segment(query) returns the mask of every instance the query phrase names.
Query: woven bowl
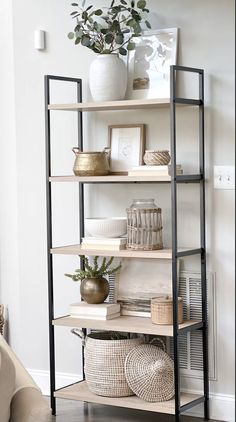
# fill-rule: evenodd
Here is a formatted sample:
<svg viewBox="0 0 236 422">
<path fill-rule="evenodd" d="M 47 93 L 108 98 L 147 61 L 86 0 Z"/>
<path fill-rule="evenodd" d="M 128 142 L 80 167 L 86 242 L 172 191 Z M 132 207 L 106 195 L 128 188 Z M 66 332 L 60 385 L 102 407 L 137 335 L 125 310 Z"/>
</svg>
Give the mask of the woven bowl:
<svg viewBox="0 0 236 422">
<path fill-rule="evenodd" d="M 125 361 L 125 374 L 127 382 L 132 391 L 139 397 L 148 402 L 160 402 L 170 400 L 174 395 L 174 364 L 170 356 L 161 349 L 160 348 L 150 344 L 143 344 L 145 345 L 140 345 L 131 350 L 128 354 Z"/>
<path fill-rule="evenodd" d="M 171 159 L 170 155 L 168 150 L 157 151 L 153 150 L 146 150 L 143 159 L 145 164 L 148 165 L 168 165 Z"/>
</svg>

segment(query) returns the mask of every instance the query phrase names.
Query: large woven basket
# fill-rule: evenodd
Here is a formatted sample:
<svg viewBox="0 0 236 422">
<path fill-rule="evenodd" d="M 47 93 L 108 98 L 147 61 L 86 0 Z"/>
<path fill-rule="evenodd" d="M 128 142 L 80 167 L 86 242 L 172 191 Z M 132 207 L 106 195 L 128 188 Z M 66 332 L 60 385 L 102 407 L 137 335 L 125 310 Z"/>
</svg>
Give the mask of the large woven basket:
<svg viewBox="0 0 236 422">
<path fill-rule="evenodd" d="M 172 360 L 168 354 L 160 348 L 151 344 L 143 344 L 130 351 L 125 360 L 125 374 L 127 382 L 134 393 L 139 397 L 148 402 L 162 402 L 171 399 L 174 395 L 174 365 Z"/>
<path fill-rule="evenodd" d="M 124 366 L 126 357 L 131 350 L 139 345 L 143 342 L 143 338 L 135 338 L 131 339 L 123 338 L 117 338 L 117 333 L 106 331 L 102 332 L 97 332 L 89 334 L 84 341 L 85 349 L 85 376 L 88 387 L 92 393 L 102 396 L 111 397 L 122 397 L 134 395 L 127 382 L 125 376 Z M 83 337 L 82 331 L 73 329 L 73 333 Z"/>
</svg>

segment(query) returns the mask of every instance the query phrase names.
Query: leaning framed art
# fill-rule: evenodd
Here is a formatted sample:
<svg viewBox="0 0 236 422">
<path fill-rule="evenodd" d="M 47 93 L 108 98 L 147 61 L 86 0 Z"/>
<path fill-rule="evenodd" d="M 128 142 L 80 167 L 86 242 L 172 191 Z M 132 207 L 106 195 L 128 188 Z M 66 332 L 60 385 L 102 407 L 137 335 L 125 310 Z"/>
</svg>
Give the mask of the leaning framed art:
<svg viewBox="0 0 236 422">
<path fill-rule="evenodd" d="M 127 174 L 130 169 L 134 166 L 140 166 L 143 162 L 143 158 L 145 146 L 145 124 L 129 124 L 127 125 L 112 125 L 108 127 L 108 138 L 110 150 L 110 172 L 117 174 Z"/>
<path fill-rule="evenodd" d="M 129 52 L 128 59 L 128 82 L 127 99 L 156 98 L 170 98 L 170 66 L 176 64 L 177 58 L 178 34 L 178 28 L 169 28 L 167 29 L 144 31 L 140 37 L 134 38 L 135 45 L 135 49 Z"/>
</svg>

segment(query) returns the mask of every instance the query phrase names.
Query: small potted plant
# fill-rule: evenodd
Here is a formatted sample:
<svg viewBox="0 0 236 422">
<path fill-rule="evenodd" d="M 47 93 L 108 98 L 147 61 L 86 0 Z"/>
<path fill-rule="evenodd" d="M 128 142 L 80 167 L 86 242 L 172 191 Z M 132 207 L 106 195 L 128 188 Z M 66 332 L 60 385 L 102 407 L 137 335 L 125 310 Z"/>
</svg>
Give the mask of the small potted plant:
<svg viewBox="0 0 236 422">
<path fill-rule="evenodd" d="M 147 28 L 151 28 L 150 23 L 146 20 L 146 16 L 149 11 L 146 7 L 146 0 L 131 1 L 129 0 L 112 1 L 109 7 L 97 8 L 92 5 L 85 6 L 85 0 L 72 4 L 74 9 L 71 13 L 72 18 L 76 20 L 76 24 L 73 31 L 68 34 L 69 39 L 74 39 L 75 44 L 84 46 L 98 54 L 97 58 L 91 63 L 89 78 L 89 83 L 92 96 L 95 101 L 100 101 L 119 100 L 124 98 L 127 84 L 127 70 L 123 60 L 119 59 L 119 55 L 126 56 L 128 52 L 135 49 L 135 44 L 134 39 L 142 34 L 142 29 L 141 24 L 143 23 Z"/>
<path fill-rule="evenodd" d="M 80 288 L 80 292 L 81 296 L 87 303 L 94 304 L 103 303 L 107 297 L 109 293 L 109 284 L 105 276 L 113 274 L 121 268 L 121 263 L 117 267 L 111 268 L 114 257 L 112 257 L 108 260 L 104 257 L 100 265 L 99 266 L 98 260 L 98 256 L 94 256 L 92 265 L 90 264 L 88 258 L 84 256 L 81 256 L 83 263 L 83 269 L 76 269 L 74 274 L 70 274 L 66 273 L 65 276 L 70 277 L 74 282 L 81 281 Z"/>
</svg>

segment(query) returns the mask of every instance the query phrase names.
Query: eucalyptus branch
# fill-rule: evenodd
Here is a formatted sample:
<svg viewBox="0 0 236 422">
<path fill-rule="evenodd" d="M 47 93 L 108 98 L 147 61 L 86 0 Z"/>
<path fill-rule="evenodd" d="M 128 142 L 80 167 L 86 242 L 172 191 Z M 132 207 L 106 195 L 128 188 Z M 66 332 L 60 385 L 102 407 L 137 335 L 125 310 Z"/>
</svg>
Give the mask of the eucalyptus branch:
<svg viewBox="0 0 236 422">
<path fill-rule="evenodd" d="M 133 37 L 131 36 L 128 40 L 124 41 L 124 43 L 118 47 L 117 47 L 112 51 L 115 52 L 121 48 L 122 48 L 127 44 L 128 44 Z"/>
<path fill-rule="evenodd" d="M 75 44 L 81 44 L 92 50 L 96 53 L 105 54 L 110 54 L 114 52 L 117 52 L 122 55 L 127 55 L 128 51 L 135 49 L 135 43 L 131 42 L 132 37 L 141 35 L 141 23 L 145 24 L 147 28 L 151 28 L 150 24 L 147 20 L 143 21 L 142 14 L 144 12 L 149 13 L 149 11 L 146 7 L 147 0 L 138 0 L 137 2 L 128 0 L 120 0 L 120 2 L 112 1 L 109 7 L 105 7 L 97 9 L 91 5 L 86 8 L 84 0 L 80 6 L 79 3 L 72 3 L 72 6 L 77 9 L 71 13 L 72 19 L 76 18 L 77 22 L 76 29 L 68 34 L 69 39 L 74 39 Z M 124 33 L 129 34 L 129 38 L 123 41 Z M 97 23 L 96 18 L 99 17 L 102 23 Z"/>
</svg>

